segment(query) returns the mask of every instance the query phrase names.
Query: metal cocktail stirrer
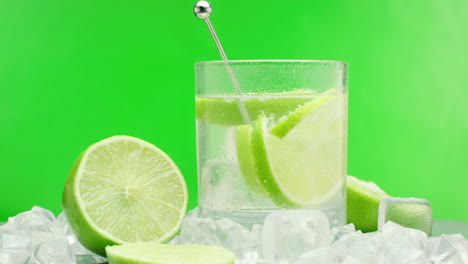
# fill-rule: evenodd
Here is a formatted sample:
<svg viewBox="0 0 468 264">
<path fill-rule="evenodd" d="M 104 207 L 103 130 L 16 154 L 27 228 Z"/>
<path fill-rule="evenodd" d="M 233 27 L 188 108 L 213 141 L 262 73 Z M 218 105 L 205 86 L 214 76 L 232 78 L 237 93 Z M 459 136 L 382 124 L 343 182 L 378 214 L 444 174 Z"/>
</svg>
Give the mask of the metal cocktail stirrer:
<svg viewBox="0 0 468 264">
<path fill-rule="evenodd" d="M 228 62 L 228 60 L 223 48 L 209 19 L 210 14 L 211 16 L 212 8 L 208 1 L 198 1 L 194 7 L 194 14 L 199 18 L 205 21 L 208 28 L 222 58 L 226 70 L 231 80 L 238 95 L 242 95 L 242 91 L 234 74 Z M 245 105 L 240 98 L 237 101 L 243 119 L 246 124 L 251 124 L 251 122 Z"/>
</svg>

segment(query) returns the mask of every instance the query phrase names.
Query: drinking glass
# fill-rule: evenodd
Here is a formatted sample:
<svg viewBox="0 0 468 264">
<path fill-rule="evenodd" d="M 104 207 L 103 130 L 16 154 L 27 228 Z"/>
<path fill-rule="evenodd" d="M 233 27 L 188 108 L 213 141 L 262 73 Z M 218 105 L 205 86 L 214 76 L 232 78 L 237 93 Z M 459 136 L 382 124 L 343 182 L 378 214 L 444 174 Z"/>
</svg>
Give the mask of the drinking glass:
<svg viewBox="0 0 468 264">
<path fill-rule="evenodd" d="M 201 215 L 212 217 L 227 217 L 241 222 L 262 223 L 265 215 L 276 210 L 301 209 L 321 210 L 328 215 L 331 226 L 344 225 L 346 218 L 346 197 L 345 193 L 347 152 L 347 63 L 336 61 L 285 60 L 251 60 L 247 61 L 220 61 L 200 62 L 196 64 L 196 107 L 198 186 L 199 208 Z"/>
</svg>

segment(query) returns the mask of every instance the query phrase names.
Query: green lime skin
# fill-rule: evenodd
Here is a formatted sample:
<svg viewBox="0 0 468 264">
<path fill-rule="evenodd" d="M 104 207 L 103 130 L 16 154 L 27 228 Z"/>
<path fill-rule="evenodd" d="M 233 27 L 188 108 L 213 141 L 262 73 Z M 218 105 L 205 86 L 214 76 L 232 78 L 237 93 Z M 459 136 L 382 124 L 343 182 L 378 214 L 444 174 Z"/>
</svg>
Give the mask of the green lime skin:
<svg viewBox="0 0 468 264">
<path fill-rule="evenodd" d="M 82 161 L 83 152 L 75 162 L 70 173 L 65 185 L 63 193 L 62 206 L 67 219 L 74 233 L 82 245 L 94 253 L 105 257 L 105 246 L 120 244 L 108 237 L 101 234 L 101 231 L 96 230 L 95 227 L 91 226 L 85 216 L 85 214 L 80 207 L 77 202 L 75 183 L 76 173 Z"/>
</svg>

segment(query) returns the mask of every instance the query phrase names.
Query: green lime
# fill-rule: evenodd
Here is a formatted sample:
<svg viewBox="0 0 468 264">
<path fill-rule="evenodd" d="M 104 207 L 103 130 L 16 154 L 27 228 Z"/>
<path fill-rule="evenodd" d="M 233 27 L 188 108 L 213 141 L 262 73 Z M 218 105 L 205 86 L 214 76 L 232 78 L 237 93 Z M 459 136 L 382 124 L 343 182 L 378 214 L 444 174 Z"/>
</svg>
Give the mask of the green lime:
<svg viewBox="0 0 468 264">
<path fill-rule="evenodd" d="M 291 124 L 283 121 L 270 130 L 277 131 L 284 136 L 279 138 L 269 132 L 269 120 L 264 115 L 257 120 L 251 133 L 251 145 L 254 168 L 257 180 L 261 184 L 276 205 L 287 208 L 296 207 L 310 207 L 320 205 L 329 200 L 343 190 L 345 181 L 344 176 L 345 168 L 341 158 L 346 156 L 343 148 L 345 137 L 344 120 L 345 116 L 342 110 L 343 97 L 335 96 L 331 98 L 321 103 L 319 107 L 309 107 L 309 103 L 289 114 L 282 120 L 290 120 Z M 304 107 L 309 110 L 306 114 L 297 112 L 305 112 Z"/>
<path fill-rule="evenodd" d="M 162 151 L 155 146 L 140 139 L 128 136 L 115 136 L 103 140 L 92 145 L 77 159 L 67 179 L 63 194 L 62 206 L 74 232 L 85 247 L 98 254 L 105 255 L 105 246 L 130 242 L 143 242 L 147 241 L 164 242 L 172 238 L 178 231 L 186 211 L 188 194 L 185 181 L 179 170 L 171 159 Z"/>
<path fill-rule="evenodd" d="M 304 105 L 300 107 L 295 111 L 290 114 L 281 120 L 271 129 L 271 133 L 279 138 L 283 137 L 300 122 L 307 116 L 324 105 L 331 100 L 335 99 L 338 96 L 334 95 L 329 95 L 327 96 L 323 96 L 311 101 Z"/>
<path fill-rule="evenodd" d="M 292 111 L 311 100 L 311 99 L 306 96 L 299 97 L 299 94 L 295 93 L 281 93 L 279 94 L 271 94 L 263 95 L 259 94 L 253 95 L 246 94 L 242 95 L 242 103 L 244 104 L 249 116 L 252 121 L 256 120 L 262 114 L 279 118 Z M 219 97 L 196 97 L 196 118 L 213 124 L 228 126 L 241 125 L 246 123 L 241 113 L 239 105 L 239 96 L 229 95 L 219 95 Z M 258 98 L 262 96 L 262 100 Z"/>
<path fill-rule="evenodd" d="M 130 243 L 119 246 L 112 246 L 106 247 L 106 250 L 109 264 L 233 264 L 236 259 L 235 253 L 221 247 L 197 245 L 182 245 L 176 246 L 152 243 Z"/>
<path fill-rule="evenodd" d="M 383 199 L 381 202 L 380 207 L 382 207 L 382 204 L 386 205 L 386 214 L 385 221 L 391 221 L 405 227 L 421 230 L 430 236 L 432 232 L 432 222 L 433 218 L 432 213 L 432 208 L 430 204 L 427 200 L 415 198 L 391 198 L 387 199 Z"/>
<path fill-rule="evenodd" d="M 249 125 L 241 125 L 236 127 L 236 145 L 238 161 L 241 173 L 248 187 L 257 194 L 266 195 L 265 191 L 259 181 L 259 178 L 256 177 L 255 168 L 253 158 L 251 142 L 251 135 L 252 127 Z"/>
<path fill-rule="evenodd" d="M 347 176 L 347 223 L 354 223 L 356 230 L 360 230 L 363 232 L 372 232 L 378 230 L 378 210 L 380 201 L 384 198 L 390 197 L 373 182 L 369 182 L 358 179 L 352 176 Z"/>
</svg>

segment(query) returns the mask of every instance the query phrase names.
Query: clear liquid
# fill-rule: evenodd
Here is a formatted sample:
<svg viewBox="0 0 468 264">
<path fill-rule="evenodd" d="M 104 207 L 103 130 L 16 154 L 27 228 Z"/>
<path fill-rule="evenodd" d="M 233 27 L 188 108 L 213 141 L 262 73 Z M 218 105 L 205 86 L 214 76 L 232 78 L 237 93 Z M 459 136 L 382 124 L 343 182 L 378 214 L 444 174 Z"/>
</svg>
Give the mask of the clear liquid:
<svg viewBox="0 0 468 264">
<path fill-rule="evenodd" d="M 262 223 L 265 216 L 269 213 L 274 211 L 293 208 L 278 203 L 268 191 L 255 189 L 247 181 L 248 177 L 238 163 L 245 151 L 238 146 L 238 127 L 246 124 L 239 109 L 239 99 L 245 106 L 249 113 L 249 117 L 254 123 L 262 115 L 268 116 L 269 130 L 297 109 L 327 94 L 317 94 L 307 93 L 298 95 L 270 94 L 223 95 L 197 96 L 197 139 L 199 198 L 200 213 L 205 216 L 219 218 L 227 217 L 247 225 Z M 346 213 L 345 202 L 346 144 L 346 115 L 347 109 L 346 96 L 342 94 L 336 94 L 338 98 L 333 104 L 328 105 L 322 114 L 312 114 L 302 117 L 298 123 L 281 141 L 287 142 L 283 149 L 269 154 L 269 159 L 272 167 L 279 163 L 282 167 L 292 163 L 297 167 L 297 173 L 306 174 L 321 173 L 325 178 L 336 179 L 333 184 L 336 191 L 322 202 L 304 208 L 320 210 L 327 214 L 332 226 L 337 226 L 345 224 Z M 310 177 L 310 181 L 302 179 L 303 183 L 298 185 L 296 192 L 314 191 L 314 177 Z M 295 181 L 295 173 L 290 173 L 291 180 Z M 308 135 L 309 129 L 317 135 Z M 288 171 L 295 171 L 290 167 Z M 320 147 L 325 148 L 318 151 Z"/>
</svg>

